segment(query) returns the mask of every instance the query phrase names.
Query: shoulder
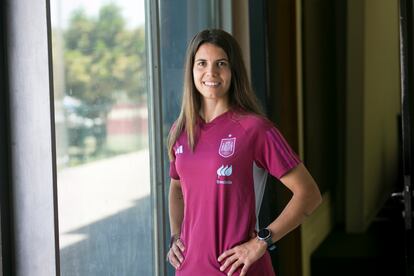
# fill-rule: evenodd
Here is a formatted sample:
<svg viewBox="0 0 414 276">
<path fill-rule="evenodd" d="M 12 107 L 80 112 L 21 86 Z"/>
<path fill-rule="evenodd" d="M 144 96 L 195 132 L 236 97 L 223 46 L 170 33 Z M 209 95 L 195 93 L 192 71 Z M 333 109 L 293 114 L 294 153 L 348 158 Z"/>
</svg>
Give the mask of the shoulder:
<svg viewBox="0 0 414 276">
<path fill-rule="evenodd" d="M 170 125 L 169 132 L 170 133 L 172 132 L 176 129 L 177 125 L 177 120 L 176 120 Z"/>
<path fill-rule="evenodd" d="M 236 122 L 246 131 L 250 132 L 254 132 L 259 131 L 257 132 L 265 131 L 274 127 L 274 125 L 269 119 L 264 116 L 252 113 L 238 112 L 234 112 L 232 119 Z"/>
<path fill-rule="evenodd" d="M 175 121 L 174 121 L 170 128 L 168 133 L 168 137 L 169 143 L 176 144 L 176 142 L 186 136 L 185 134 L 186 134 L 184 130 L 180 128 L 177 120 Z"/>
<path fill-rule="evenodd" d="M 178 119 L 174 121 L 170 127 L 169 132 L 169 136 L 174 135 L 172 134 L 178 135 L 177 131 L 180 132 L 181 135 L 183 131 L 184 132 L 182 129 L 176 129 L 180 127 L 179 126 Z"/>
</svg>

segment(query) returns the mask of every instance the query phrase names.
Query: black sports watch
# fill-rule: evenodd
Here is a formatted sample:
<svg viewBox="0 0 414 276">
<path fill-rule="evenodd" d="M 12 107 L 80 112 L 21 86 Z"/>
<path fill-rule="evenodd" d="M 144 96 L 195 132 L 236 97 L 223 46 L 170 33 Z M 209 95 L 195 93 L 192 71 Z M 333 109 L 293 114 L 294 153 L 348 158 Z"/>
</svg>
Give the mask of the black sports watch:
<svg viewBox="0 0 414 276">
<path fill-rule="evenodd" d="M 267 245 L 268 250 L 272 251 L 272 250 L 276 249 L 276 247 L 275 243 L 272 242 L 272 234 L 270 230 L 266 228 L 262 228 L 257 234 L 258 239 L 262 241 L 265 241 Z"/>
</svg>

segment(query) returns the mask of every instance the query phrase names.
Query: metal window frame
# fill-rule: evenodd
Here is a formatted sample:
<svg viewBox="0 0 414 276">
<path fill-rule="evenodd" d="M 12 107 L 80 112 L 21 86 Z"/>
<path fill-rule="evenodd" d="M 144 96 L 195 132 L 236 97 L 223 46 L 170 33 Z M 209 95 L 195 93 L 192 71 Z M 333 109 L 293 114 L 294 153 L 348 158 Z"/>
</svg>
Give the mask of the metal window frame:
<svg viewBox="0 0 414 276">
<path fill-rule="evenodd" d="M 10 202 L 9 198 L 10 190 L 9 161 L 9 122 L 8 109 L 7 81 L 8 77 L 7 70 L 6 49 L 5 45 L 6 41 L 6 22 L 5 18 L 6 14 L 6 10 L 5 5 L 0 5 L 0 28 L 1 32 L 0 41 L 0 70 L 3 74 L 0 74 L 0 95 L 0 174 L 0 276 L 5 275 L 12 275 L 12 254 L 10 241 L 12 232 L 10 218 Z"/>
<path fill-rule="evenodd" d="M 160 68 L 160 40 L 159 17 L 159 0 L 145 0 L 146 20 L 145 19 L 146 39 L 148 93 L 150 148 L 150 166 L 151 188 L 151 198 L 153 225 L 153 240 L 154 276 L 166 275 L 167 268 L 164 256 L 166 253 L 166 242 L 165 238 L 166 234 L 166 203 L 164 198 L 165 190 L 164 176 L 163 137 L 162 110 L 161 85 Z"/>
</svg>

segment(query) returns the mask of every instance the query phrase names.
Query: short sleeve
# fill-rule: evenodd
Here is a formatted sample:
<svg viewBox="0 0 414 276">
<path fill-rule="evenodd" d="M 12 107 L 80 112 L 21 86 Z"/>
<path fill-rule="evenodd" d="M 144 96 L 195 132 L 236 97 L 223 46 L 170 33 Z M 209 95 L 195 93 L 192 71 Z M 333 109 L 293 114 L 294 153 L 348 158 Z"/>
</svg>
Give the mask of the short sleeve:
<svg viewBox="0 0 414 276">
<path fill-rule="evenodd" d="M 180 178 L 178 174 L 176 169 L 175 162 L 176 160 L 175 159 L 170 161 L 170 165 L 169 174 L 171 178 L 175 180 L 179 180 Z"/>
<path fill-rule="evenodd" d="M 257 135 L 255 151 L 255 161 L 258 166 L 266 170 L 275 177 L 279 179 L 288 172 L 292 169 L 296 167 L 301 162 L 297 154 L 293 151 L 280 132 L 273 126 L 269 126 L 271 127 L 264 128 L 259 131 Z"/>
</svg>

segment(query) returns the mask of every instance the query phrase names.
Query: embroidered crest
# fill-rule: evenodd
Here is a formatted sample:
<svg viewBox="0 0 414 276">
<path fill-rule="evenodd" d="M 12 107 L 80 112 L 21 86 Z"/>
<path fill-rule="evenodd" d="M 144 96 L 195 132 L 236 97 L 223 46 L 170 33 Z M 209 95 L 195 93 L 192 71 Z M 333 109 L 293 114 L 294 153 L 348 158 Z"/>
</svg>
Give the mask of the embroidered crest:
<svg viewBox="0 0 414 276">
<path fill-rule="evenodd" d="M 236 138 L 225 138 L 221 140 L 221 143 L 219 149 L 219 155 L 225 158 L 232 156 L 234 154 L 235 148 Z"/>
</svg>

